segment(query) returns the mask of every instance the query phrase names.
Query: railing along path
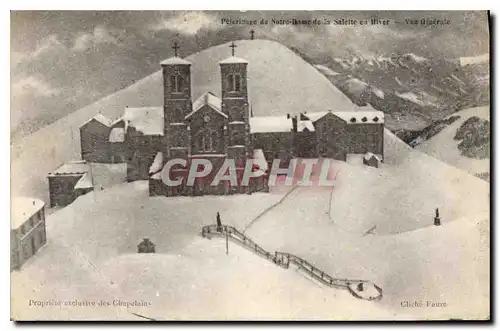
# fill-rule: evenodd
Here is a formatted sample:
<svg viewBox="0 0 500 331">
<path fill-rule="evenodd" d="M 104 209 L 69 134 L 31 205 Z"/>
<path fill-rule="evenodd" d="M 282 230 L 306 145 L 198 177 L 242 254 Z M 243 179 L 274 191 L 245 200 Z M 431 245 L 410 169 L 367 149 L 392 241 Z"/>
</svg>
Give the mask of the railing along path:
<svg viewBox="0 0 500 331">
<path fill-rule="evenodd" d="M 291 263 L 295 265 L 309 276 L 323 284 L 332 287 L 346 289 L 356 298 L 368 300 L 380 300 L 382 297 L 382 289 L 368 280 L 360 280 L 339 278 L 335 278 L 329 275 L 306 260 L 292 254 L 277 251 L 273 254 L 264 249 L 247 236 L 232 226 L 224 225 L 220 226 L 214 225 L 203 226 L 201 235 L 205 238 L 209 238 L 212 236 L 218 236 L 225 237 L 251 250 L 262 257 L 271 261 L 281 267 L 288 269 Z"/>
</svg>

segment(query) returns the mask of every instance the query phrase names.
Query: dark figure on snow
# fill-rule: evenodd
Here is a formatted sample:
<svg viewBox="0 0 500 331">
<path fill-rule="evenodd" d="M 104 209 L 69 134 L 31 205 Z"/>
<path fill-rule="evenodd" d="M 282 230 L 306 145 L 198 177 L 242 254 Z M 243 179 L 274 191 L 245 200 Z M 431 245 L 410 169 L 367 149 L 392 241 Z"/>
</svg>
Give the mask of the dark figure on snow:
<svg viewBox="0 0 500 331">
<path fill-rule="evenodd" d="M 216 219 L 217 227 L 217 231 L 222 232 L 222 224 L 219 212 L 217 212 Z"/>
<path fill-rule="evenodd" d="M 357 290 L 361 292 L 365 290 L 364 289 L 363 283 L 359 283 L 357 287 Z"/>
<path fill-rule="evenodd" d="M 441 224 L 441 220 L 439 214 L 439 210 L 437 207 L 435 211 L 434 225 L 436 226 L 440 226 Z"/>
<path fill-rule="evenodd" d="M 155 253 L 155 244 L 148 239 L 149 238 L 144 238 L 142 242 L 138 245 L 138 253 Z"/>
</svg>

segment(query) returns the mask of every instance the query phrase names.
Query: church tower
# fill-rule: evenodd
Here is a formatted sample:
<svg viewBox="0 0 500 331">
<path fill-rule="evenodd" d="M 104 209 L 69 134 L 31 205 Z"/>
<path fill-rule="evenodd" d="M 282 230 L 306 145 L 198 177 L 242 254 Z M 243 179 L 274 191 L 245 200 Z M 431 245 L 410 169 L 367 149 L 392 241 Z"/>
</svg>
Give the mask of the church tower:
<svg viewBox="0 0 500 331">
<path fill-rule="evenodd" d="M 173 47 L 175 53 L 173 57 L 161 62 L 163 77 L 164 99 L 164 140 L 165 147 L 163 152 L 167 159 L 176 158 L 187 158 L 189 145 L 188 128 L 184 118 L 192 111 L 191 84 L 191 79 L 190 75 L 191 63 L 177 56 L 179 47 L 176 41 Z"/>
<path fill-rule="evenodd" d="M 232 56 L 220 62 L 221 76 L 222 108 L 222 112 L 228 115 L 227 138 L 227 156 L 235 160 L 238 173 L 244 168 L 246 160 L 250 155 L 250 139 L 249 116 L 249 107 L 247 81 L 247 69 L 248 61 L 234 56 L 236 46 L 233 42 L 230 46 L 232 49 Z"/>
</svg>

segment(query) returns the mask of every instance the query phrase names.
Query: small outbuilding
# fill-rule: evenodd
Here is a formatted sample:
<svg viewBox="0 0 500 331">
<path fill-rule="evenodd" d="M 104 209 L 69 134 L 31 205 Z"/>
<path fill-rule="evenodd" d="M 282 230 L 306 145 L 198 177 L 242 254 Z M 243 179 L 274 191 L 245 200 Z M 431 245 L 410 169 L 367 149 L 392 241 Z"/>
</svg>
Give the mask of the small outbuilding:
<svg viewBox="0 0 500 331">
<path fill-rule="evenodd" d="M 46 237 L 45 214 L 44 208 L 45 204 L 42 200 L 32 198 L 20 197 L 12 198 L 11 205 L 11 245 L 11 270 L 16 269 L 20 269 L 22 265 L 36 253 L 46 242 Z"/>
<path fill-rule="evenodd" d="M 148 239 L 149 238 L 144 238 L 142 242 L 138 245 L 138 253 L 155 253 L 155 244 Z"/>
<path fill-rule="evenodd" d="M 113 127 L 110 132 L 109 139 L 109 155 L 111 163 L 126 163 L 126 133 L 124 127 Z"/>
<path fill-rule="evenodd" d="M 373 167 L 378 168 L 380 164 L 382 161 L 382 157 L 379 155 L 374 154 L 370 152 L 367 152 L 363 157 L 363 164 L 366 165 Z"/>
<path fill-rule="evenodd" d="M 109 139 L 113 122 L 108 118 L 101 114 L 98 114 L 85 122 L 80 128 L 81 159 L 89 162 L 100 163 L 110 163 L 110 144 Z"/>
<path fill-rule="evenodd" d="M 50 201 L 50 206 L 65 206 L 73 202 L 76 198 L 89 192 L 94 189 L 91 167 L 86 161 L 75 161 L 61 165 L 59 168 L 48 174 Z"/>
</svg>

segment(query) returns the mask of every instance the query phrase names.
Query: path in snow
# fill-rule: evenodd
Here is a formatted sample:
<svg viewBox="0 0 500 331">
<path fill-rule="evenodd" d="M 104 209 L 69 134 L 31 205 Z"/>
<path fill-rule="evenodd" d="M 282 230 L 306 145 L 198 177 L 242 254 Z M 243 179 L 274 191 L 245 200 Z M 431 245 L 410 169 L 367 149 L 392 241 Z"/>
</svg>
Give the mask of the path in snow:
<svg viewBox="0 0 500 331">
<path fill-rule="evenodd" d="M 281 203 L 260 218 L 259 222 L 254 223 L 252 227 L 247 229 L 246 234 L 253 238 L 264 246 L 267 250 L 281 250 L 288 241 L 287 238 L 291 232 L 298 231 L 300 227 L 301 229 L 314 228 L 314 224 L 322 223 L 323 227 L 331 223 L 329 216 L 329 203 L 332 187 L 316 187 L 300 186 Z"/>
</svg>

